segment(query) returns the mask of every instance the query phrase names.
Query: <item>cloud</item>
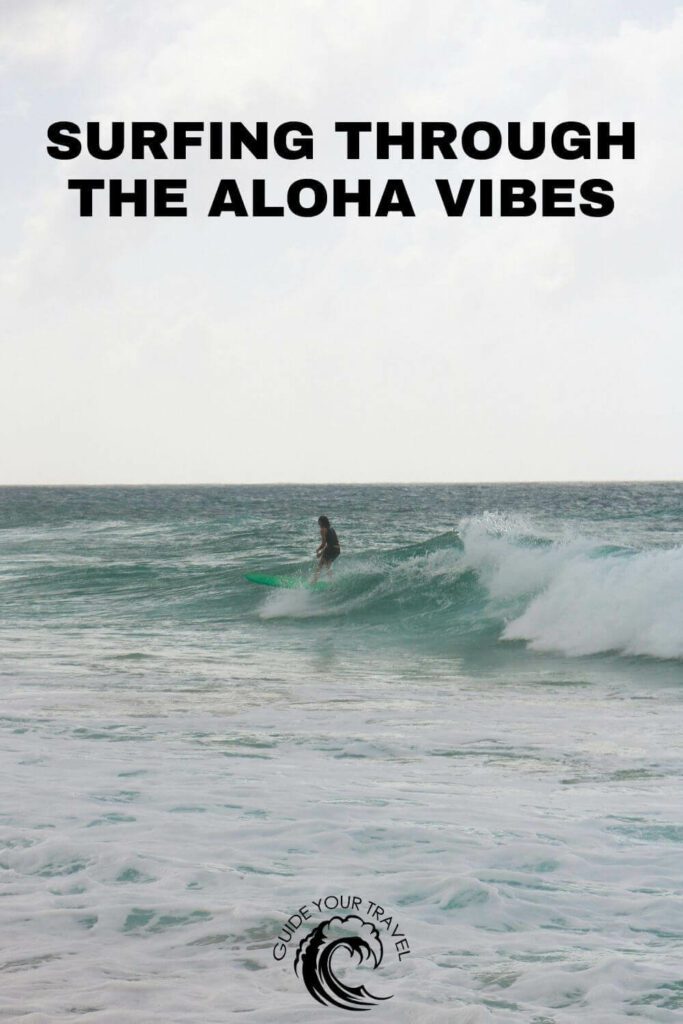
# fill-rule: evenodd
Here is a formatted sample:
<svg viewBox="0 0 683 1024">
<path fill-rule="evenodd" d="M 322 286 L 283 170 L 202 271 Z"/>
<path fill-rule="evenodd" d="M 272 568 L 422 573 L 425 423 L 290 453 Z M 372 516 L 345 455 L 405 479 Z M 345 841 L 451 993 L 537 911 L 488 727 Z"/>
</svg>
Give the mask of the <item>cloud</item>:
<svg viewBox="0 0 683 1024">
<path fill-rule="evenodd" d="M 680 474 L 681 412 L 671 384 L 679 370 L 680 304 L 673 299 L 674 225 L 680 143 L 673 126 L 680 85 L 681 10 L 651 15 L 635 5 L 573 5 L 573 21 L 548 2 L 330 4 L 324 0 L 265 5 L 175 1 L 99 7 L 79 2 L 9 4 L 0 51 L 21 86 L 24 105 L 6 116 L 18 140 L 5 189 L 8 213 L 0 287 L 4 310 L 2 431 L 15 439 L 0 471 L 5 481 L 320 479 L 322 465 L 328 479 L 458 479 L 665 476 Z M 330 125 L 337 119 L 547 120 L 637 120 L 638 160 L 565 164 L 549 159 L 521 167 L 509 160 L 432 165 L 370 159 L 347 165 Z M 317 132 L 314 164 L 211 162 L 199 150 L 185 163 L 58 164 L 44 155 L 44 129 L 52 119 L 308 120 Z M 207 220 L 208 201 L 220 176 L 267 177 L 273 198 L 281 198 L 288 181 L 305 174 L 321 178 L 405 176 L 419 212 L 415 219 Z M 446 219 L 431 179 L 444 176 L 608 176 L 614 180 L 617 210 L 605 221 Z M 188 177 L 191 216 L 181 221 L 79 219 L 65 179 L 80 175 Z M 325 459 L 333 437 L 334 465 Z"/>
<path fill-rule="evenodd" d="M 76 0 L 3 0 L 2 21 L 0 28 L 0 60 L 10 65 L 23 63 L 37 65 L 48 64 L 52 67 L 77 64 L 92 44 L 96 21 L 93 5 Z"/>
</svg>

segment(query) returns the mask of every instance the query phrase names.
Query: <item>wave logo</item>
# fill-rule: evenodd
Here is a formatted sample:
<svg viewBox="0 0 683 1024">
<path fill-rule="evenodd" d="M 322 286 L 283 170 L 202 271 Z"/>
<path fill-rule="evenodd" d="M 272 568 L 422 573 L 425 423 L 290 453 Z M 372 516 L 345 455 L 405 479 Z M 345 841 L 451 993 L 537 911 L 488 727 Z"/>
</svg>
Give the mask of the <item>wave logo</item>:
<svg viewBox="0 0 683 1024">
<path fill-rule="evenodd" d="M 393 995 L 375 995 L 363 984 L 353 984 L 358 968 L 378 969 L 383 962 L 386 946 L 393 946 L 399 961 L 410 952 L 408 941 L 395 919 L 376 903 L 352 896 L 327 896 L 303 906 L 287 920 L 273 948 L 273 955 L 276 960 L 284 960 L 289 949 L 295 950 L 293 968 L 311 996 L 321 1004 L 351 1011 L 367 1011 Z M 317 923 L 307 925 L 316 915 L 331 910 L 350 910 L 355 912 L 324 917 Z"/>
</svg>

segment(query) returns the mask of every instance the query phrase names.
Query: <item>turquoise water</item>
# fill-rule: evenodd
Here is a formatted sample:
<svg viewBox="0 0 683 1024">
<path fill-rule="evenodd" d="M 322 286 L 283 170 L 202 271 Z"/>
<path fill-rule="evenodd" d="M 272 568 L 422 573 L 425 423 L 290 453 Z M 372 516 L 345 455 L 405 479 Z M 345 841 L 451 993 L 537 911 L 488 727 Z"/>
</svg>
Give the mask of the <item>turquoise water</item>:
<svg viewBox="0 0 683 1024">
<path fill-rule="evenodd" d="M 683 1006 L 681 865 L 683 821 L 680 715 L 683 678 L 683 486 L 679 484 L 342 487 L 0 488 L 0 652 L 4 914 L 0 1018 L 50 1019 L 219 1021 L 238 1010 L 243 1020 L 320 1020 L 323 1013 L 289 968 L 272 960 L 273 938 L 293 908 L 323 892 L 359 890 L 396 911 L 411 940 L 412 957 L 382 969 L 394 999 L 370 1013 L 377 1020 L 564 1022 L 678 1019 Z M 272 590 L 245 582 L 245 572 L 309 576 L 323 511 L 337 528 L 343 551 L 326 590 Z"/>
</svg>

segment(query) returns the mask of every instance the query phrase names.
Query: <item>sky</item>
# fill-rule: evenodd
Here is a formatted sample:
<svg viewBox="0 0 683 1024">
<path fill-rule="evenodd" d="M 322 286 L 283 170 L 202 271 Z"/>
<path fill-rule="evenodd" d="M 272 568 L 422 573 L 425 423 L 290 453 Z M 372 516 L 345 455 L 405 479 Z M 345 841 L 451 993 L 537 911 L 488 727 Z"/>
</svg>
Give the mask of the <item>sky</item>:
<svg viewBox="0 0 683 1024">
<path fill-rule="evenodd" d="M 683 476 L 681 217 L 683 5 L 669 2 L 481 0 L 146 0 L 0 0 L 0 117 L 4 143 L 0 174 L 0 484 L 44 484 L 476 481 L 679 479 Z M 635 161 L 492 160 L 347 162 L 333 127 L 337 120 L 492 122 L 636 121 Z M 205 148 L 192 151 L 187 161 L 54 161 L 46 153 L 48 125 L 56 120 L 86 121 L 305 121 L 316 133 L 313 161 L 209 161 Z M 375 196 L 389 177 L 403 177 L 414 201 L 416 217 L 207 218 L 211 197 L 221 178 L 237 178 L 248 196 L 252 178 L 266 178 L 272 202 L 281 202 L 291 180 L 371 177 Z M 447 218 L 433 179 L 469 177 L 606 177 L 614 183 L 615 211 L 606 218 Z M 188 218 L 107 218 L 103 204 L 82 219 L 68 177 L 187 178 Z"/>
</svg>

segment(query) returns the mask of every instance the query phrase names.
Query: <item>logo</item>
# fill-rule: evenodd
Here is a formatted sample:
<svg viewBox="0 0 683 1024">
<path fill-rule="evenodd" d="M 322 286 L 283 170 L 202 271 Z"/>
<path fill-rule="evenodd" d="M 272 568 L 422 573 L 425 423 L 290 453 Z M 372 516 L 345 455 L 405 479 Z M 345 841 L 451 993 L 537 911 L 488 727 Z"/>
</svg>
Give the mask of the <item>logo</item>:
<svg viewBox="0 0 683 1024">
<path fill-rule="evenodd" d="M 391 951 L 398 962 L 410 953 L 408 940 L 393 916 L 377 903 L 357 896 L 328 895 L 302 906 L 288 918 L 273 946 L 273 956 L 276 961 L 284 961 L 289 954 L 294 972 L 314 999 L 322 1004 L 352 1011 L 365 1011 L 392 998 L 392 993 L 373 994 L 365 984 L 351 984 L 364 969 L 378 970 L 385 959 L 385 951 Z"/>
</svg>

